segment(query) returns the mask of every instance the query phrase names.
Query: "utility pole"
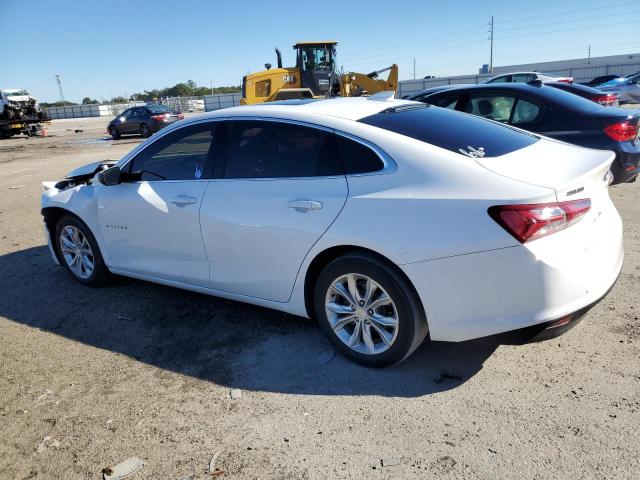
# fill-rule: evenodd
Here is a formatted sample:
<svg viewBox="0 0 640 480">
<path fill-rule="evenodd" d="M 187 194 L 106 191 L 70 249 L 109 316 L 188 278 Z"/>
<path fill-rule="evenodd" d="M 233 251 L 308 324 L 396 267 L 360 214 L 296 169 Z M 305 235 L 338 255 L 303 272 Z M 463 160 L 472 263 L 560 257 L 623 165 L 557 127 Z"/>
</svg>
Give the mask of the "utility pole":
<svg viewBox="0 0 640 480">
<path fill-rule="evenodd" d="M 417 79 L 416 78 L 416 60 L 414 56 L 413 61 L 413 80 Z"/>
<path fill-rule="evenodd" d="M 494 18 L 495 17 L 491 16 L 491 20 L 489 24 L 489 29 L 490 51 L 489 73 L 493 73 L 493 55 L 494 33 Z"/>
<path fill-rule="evenodd" d="M 588 54 L 587 63 L 590 64 L 591 52 L 591 45 L 589 45 L 588 48 Z"/>
<path fill-rule="evenodd" d="M 213 91 L 212 80 L 210 80 L 210 85 L 211 95 L 213 95 Z"/>
<path fill-rule="evenodd" d="M 65 101 L 63 93 L 61 78 L 62 77 L 58 74 L 56 74 L 55 77 L 56 81 L 58 85 L 59 93 L 60 97 L 60 101 L 63 102 Z"/>
</svg>

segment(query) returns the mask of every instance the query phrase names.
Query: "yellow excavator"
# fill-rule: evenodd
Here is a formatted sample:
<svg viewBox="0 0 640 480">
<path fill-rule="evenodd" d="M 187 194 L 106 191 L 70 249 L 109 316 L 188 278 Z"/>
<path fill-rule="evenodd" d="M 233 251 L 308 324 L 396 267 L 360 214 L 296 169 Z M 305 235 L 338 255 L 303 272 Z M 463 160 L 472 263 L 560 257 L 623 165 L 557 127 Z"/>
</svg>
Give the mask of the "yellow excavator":
<svg viewBox="0 0 640 480">
<path fill-rule="evenodd" d="M 323 42 L 298 42 L 293 47 L 296 53 L 296 67 L 283 67 L 281 52 L 276 47 L 277 68 L 272 68 L 270 63 L 265 64 L 266 70 L 243 76 L 241 105 L 245 105 L 280 100 L 310 98 L 324 98 L 332 96 L 354 96 L 369 95 L 384 91 L 397 91 L 398 69 L 396 63 L 386 68 L 366 74 L 351 72 L 338 74 L 336 68 L 336 41 L 325 41 Z M 378 75 L 388 72 L 387 79 L 381 79 Z"/>
</svg>

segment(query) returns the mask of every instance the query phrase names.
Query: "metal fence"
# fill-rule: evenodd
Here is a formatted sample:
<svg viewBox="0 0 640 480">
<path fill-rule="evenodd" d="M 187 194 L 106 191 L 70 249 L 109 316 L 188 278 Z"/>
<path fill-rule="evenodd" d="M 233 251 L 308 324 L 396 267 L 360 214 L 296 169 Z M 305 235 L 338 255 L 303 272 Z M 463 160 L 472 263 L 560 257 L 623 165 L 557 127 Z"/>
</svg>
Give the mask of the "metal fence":
<svg viewBox="0 0 640 480">
<path fill-rule="evenodd" d="M 572 76 L 576 82 L 585 82 L 602 75 L 616 74 L 621 75 L 626 75 L 640 71 L 640 61 L 635 63 L 613 64 L 595 64 L 580 66 L 575 66 L 559 69 L 552 69 L 544 70 L 544 73 L 560 76 Z M 468 75 L 444 77 L 416 80 L 399 81 L 397 97 L 400 98 L 411 95 L 428 88 L 444 85 L 455 84 L 475 84 L 491 77 L 493 75 L 485 74 L 474 74 Z M 507 73 L 502 71 L 500 74 Z"/>
<path fill-rule="evenodd" d="M 235 93 L 231 94 L 219 94 L 209 95 L 202 97 L 184 97 L 162 98 L 157 102 L 179 112 L 211 111 L 223 108 L 239 105 L 241 93 Z M 44 109 L 52 119 L 59 119 L 93 117 L 110 117 L 118 115 L 130 107 L 146 105 L 144 101 L 133 101 L 128 103 L 111 104 L 78 105 L 62 107 L 49 107 Z"/>
<path fill-rule="evenodd" d="M 242 95 L 241 93 L 233 93 L 231 94 L 224 94 L 210 95 L 204 96 L 205 110 L 206 112 L 234 106 L 239 106 Z"/>
</svg>

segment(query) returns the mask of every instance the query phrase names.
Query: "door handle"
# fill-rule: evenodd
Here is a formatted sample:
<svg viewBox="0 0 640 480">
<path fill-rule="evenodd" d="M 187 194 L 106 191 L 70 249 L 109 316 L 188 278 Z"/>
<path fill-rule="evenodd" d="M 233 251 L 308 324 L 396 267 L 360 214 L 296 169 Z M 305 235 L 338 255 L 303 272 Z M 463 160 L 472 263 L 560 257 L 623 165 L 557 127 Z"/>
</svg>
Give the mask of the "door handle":
<svg viewBox="0 0 640 480">
<path fill-rule="evenodd" d="M 179 207 L 184 207 L 188 205 L 192 205 L 197 203 L 197 199 L 194 197 L 192 197 L 184 195 L 180 195 L 169 202 Z"/>
<path fill-rule="evenodd" d="M 294 209 L 298 211 L 303 212 L 311 210 L 319 210 L 324 206 L 320 201 L 308 200 L 297 200 L 295 201 L 290 201 L 287 206 Z"/>
</svg>

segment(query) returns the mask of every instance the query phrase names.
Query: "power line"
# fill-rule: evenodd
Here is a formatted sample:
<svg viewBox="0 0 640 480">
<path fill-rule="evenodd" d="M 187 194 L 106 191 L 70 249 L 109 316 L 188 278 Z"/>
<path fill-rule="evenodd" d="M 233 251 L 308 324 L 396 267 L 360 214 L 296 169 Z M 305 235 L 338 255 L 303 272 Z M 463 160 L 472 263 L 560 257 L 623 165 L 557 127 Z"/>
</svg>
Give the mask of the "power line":
<svg viewBox="0 0 640 480">
<path fill-rule="evenodd" d="M 563 33 L 569 31 L 581 30 L 586 29 L 592 29 L 610 26 L 616 26 L 628 24 L 633 23 L 638 23 L 637 19 L 624 22 L 616 22 L 605 24 L 592 25 L 588 26 L 572 28 L 558 30 L 539 32 L 535 32 L 525 33 L 517 35 L 512 35 L 500 38 L 504 39 L 508 39 L 521 37 L 526 36 L 531 36 L 547 34 L 554 33 Z"/>
<path fill-rule="evenodd" d="M 489 31 L 490 49 L 490 54 L 489 73 L 493 73 L 493 56 L 494 34 L 494 18 L 492 15 L 491 18 L 489 25 L 490 27 Z"/>
<path fill-rule="evenodd" d="M 537 16 L 530 16 L 524 17 L 508 20 L 502 21 L 503 24 L 507 24 L 524 21 L 529 21 L 544 18 L 554 17 L 572 14 L 574 13 L 601 10 L 610 10 L 621 6 L 634 5 L 638 5 L 638 0 L 615 4 L 607 4 L 599 7 L 595 7 L 584 9 L 574 9 L 566 11 L 543 15 Z"/>
<path fill-rule="evenodd" d="M 381 47 L 376 49 L 378 52 L 392 49 L 397 51 L 398 47 L 407 45 L 411 47 L 408 48 L 414 48 L 419 45 L 430 44 L 436 41 L 436 44 L 443 44 L 442 39 L 447 37 L 460 35 L 459 34 L 472 32 L 475 30 L 479 31 L 485 29 L 479 26 L 474 29 L 466 29 L 448 33 L 435 37 L 416 41 L 406 42 L 392 46 Z M 340 56 L 342 60 L 352 58 L 364 58 L 360 55 L 356 54 Z M 471 36 L 477 36 L 479 33 L 471 33 L 471 35 L 460 37 L 457 38 L 467 38 Z"/>
<path fill-rule="evenodd" d="M 627 17 L 634 14 L 640 13 L 640 11 L 631 11 L 633 12 L 618 13 L 607 15 L 601 15 L 594 17 L 593 16 L 589 17 L 575 19 L 563 20 L 558 22 L 554 22 L 541 24 L 536 24 L 530 25 L 505 28 L 500 31 L 524 30 L 525 29 L 545 27 L 553 25 L 560 25 L 569 23 L 573 23 L 613 17 L 623 16 Z"/>
<path fill-rule="evenodd" d="M 62 77 L 58 74 L 56 74 L 55 77 L 58 87 L 60 97 L 60 101 L 63 102 L 65 101 L 63 93 L 61 78 Z"/>
</svg>

